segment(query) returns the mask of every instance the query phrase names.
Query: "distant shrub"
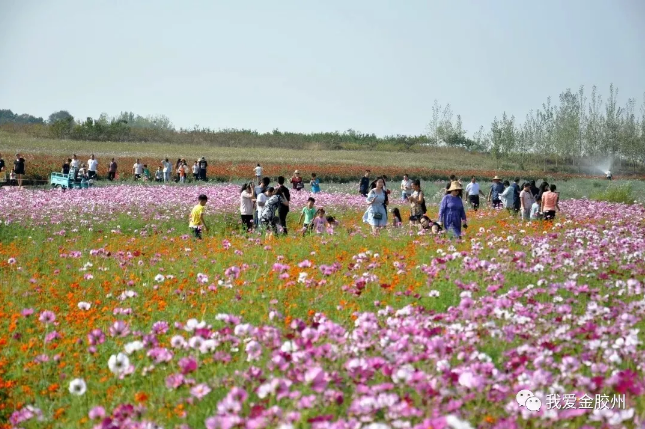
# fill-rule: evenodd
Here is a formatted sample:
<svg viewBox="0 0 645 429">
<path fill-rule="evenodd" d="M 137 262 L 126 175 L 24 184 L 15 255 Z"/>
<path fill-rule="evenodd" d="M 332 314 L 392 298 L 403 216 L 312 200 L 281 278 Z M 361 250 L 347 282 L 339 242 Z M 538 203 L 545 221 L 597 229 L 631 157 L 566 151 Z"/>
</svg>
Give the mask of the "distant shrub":
<svg viewBox="0 0 645 429">
<path fill-rule="evenodd" d="M 604 201 L 615 203 L 633 204 L 635 199 L 632 193 L 632 187 L 630 183 L 626 183 L 618 186 L 609 186 L 603 191 L 595 193 L 591 196 L 591 200 Z"/>
<path fill-rule="evenodd" d="M 600 188 L 604 185 L 599 182 L 595 182 L 595 180 L 592 184 L 593 187 L 596 188 Z"/>
</svg>

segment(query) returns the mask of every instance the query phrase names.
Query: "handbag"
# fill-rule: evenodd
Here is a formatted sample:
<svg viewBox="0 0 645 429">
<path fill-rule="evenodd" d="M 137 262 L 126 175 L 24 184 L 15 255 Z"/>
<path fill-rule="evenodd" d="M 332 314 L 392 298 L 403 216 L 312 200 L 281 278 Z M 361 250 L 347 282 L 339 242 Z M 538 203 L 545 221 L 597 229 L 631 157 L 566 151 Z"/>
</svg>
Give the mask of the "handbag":
<svg viewBox="0 0 645 429">
<path fill-rule="evenodd" d="M 373 219 L 377 220 L 381 220 L 383 216 L 382 213 L 378 212 L 372 214 Z"/>
</svg>

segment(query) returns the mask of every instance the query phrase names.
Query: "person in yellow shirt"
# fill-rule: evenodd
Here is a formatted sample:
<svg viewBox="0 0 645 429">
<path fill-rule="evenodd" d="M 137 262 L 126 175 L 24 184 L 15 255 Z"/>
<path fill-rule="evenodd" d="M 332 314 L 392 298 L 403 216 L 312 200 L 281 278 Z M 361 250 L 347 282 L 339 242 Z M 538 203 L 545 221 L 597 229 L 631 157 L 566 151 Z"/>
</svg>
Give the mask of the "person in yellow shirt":
<svg viewBox="0 0 645 429">
<path fill-rule="evenodd" d="M 204 221 L 203 215 L 205 206 L 207 202 L 208 198 L 205 194 L 201 194 L 198 198 L 199 203 L 192 209 L 189 220 L 189 227 L 197 239 L 202 239 L 202 230 L 209 231 Z"/>
</svg>

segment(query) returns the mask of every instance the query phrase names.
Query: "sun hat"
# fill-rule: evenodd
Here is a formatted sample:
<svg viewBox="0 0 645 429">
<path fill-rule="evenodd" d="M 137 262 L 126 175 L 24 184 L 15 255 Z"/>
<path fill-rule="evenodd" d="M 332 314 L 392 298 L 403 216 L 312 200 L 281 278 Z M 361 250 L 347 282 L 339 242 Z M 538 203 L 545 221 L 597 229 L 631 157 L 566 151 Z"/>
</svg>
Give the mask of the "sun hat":
<svg viewBox="0 0 645 429">
<path fill-rule="evenodd" d="M 492 180 L 501 180 L 496 174 Z"/>
<path fill-rule="evenodd" d="M 295 174 L 300 174 L 299 170 L 295 170 L 294 173 Z"/>
<path fill-rule="evenodd" d="M 449 193 L 456 190 L 462 190 L 462 188 L 458 181 L 453 181 L 450 186 L 446 191 L 446 193 Z"/>
</svg>

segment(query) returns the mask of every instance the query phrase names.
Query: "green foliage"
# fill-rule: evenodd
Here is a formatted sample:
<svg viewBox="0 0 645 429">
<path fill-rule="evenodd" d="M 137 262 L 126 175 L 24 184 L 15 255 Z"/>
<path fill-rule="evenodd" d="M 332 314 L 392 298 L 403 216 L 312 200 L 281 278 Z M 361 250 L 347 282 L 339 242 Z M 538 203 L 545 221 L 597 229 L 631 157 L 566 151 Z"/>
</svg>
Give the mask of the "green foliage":
<svg viewBox="0 0 645 429">
<path fill-rule="evenodd" d="M 633 204 L 635 201 L 632 191 L 632 184 L 628 182 L 620 185 L 609 186 L 603 191 L 595 193 L 591 196 L 591 199 L 599 201 L 603 201 L 615 203 Z"/>
<path fill-rule="evenodd" d="M 62 120 L 67 121 L 73 121 L 73 117 L 68 111 L 62 110 L 61 111 L 55 112 L 50 115 L 48 119 L 48 123 L 50 124 L 54 124 L 57 122 Z"/>
<path fill-rule="evenodd" d="M 43 117 L 38 117 L 38 118 L 28 114 L 23 114 L 19 115 L 14 113 L 10 110 L 6 109 L 0 109 L 0 125 L 9 123 L 22 124 L 43 124 L 44 122 Z"/>
</svg>

